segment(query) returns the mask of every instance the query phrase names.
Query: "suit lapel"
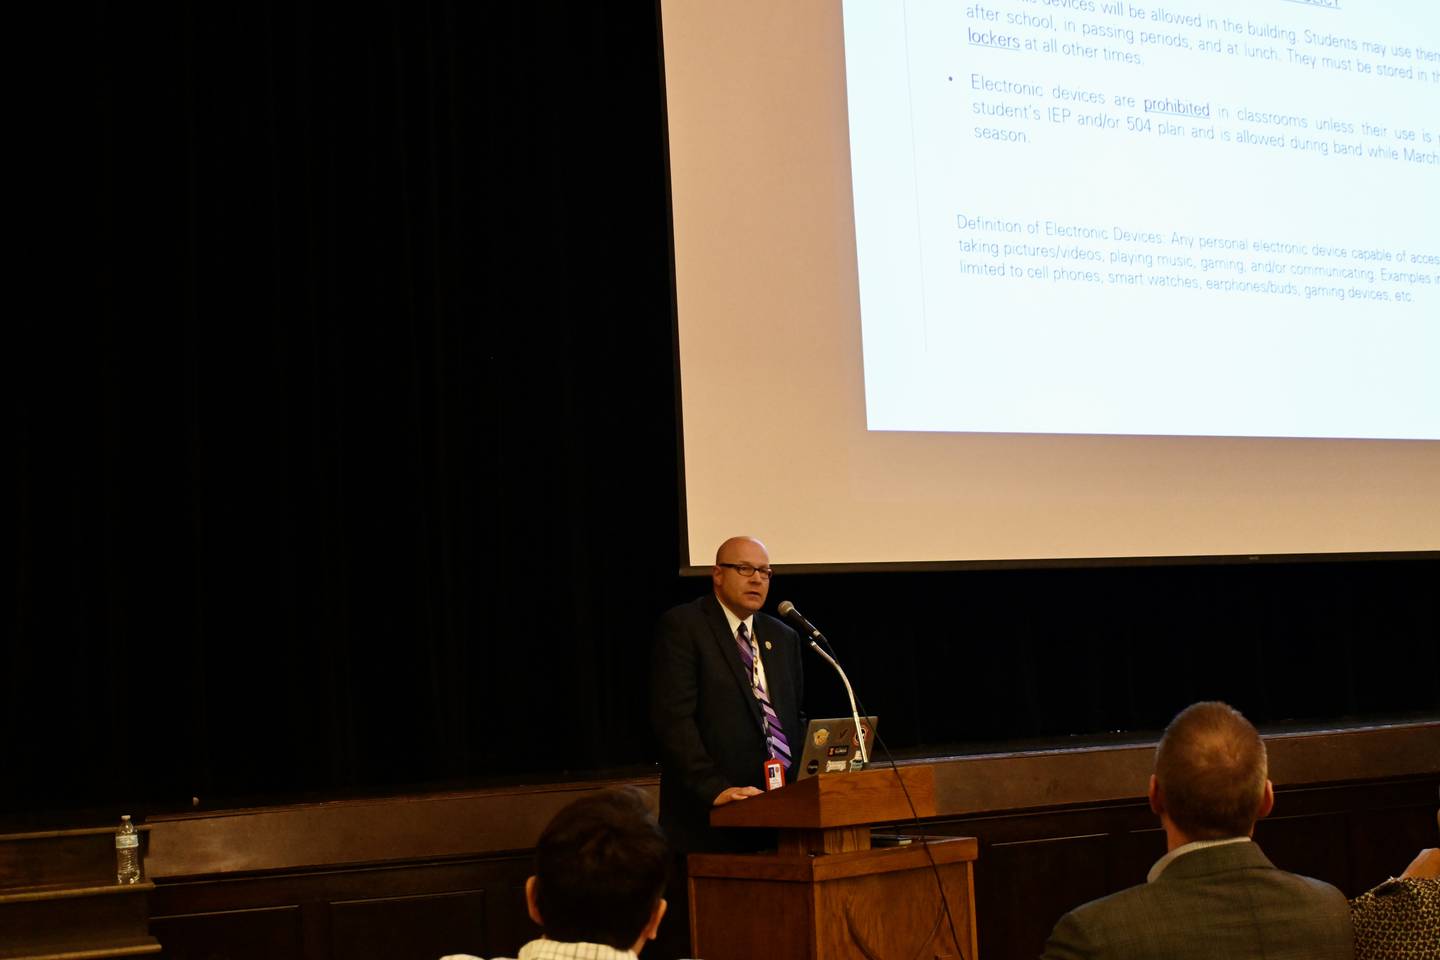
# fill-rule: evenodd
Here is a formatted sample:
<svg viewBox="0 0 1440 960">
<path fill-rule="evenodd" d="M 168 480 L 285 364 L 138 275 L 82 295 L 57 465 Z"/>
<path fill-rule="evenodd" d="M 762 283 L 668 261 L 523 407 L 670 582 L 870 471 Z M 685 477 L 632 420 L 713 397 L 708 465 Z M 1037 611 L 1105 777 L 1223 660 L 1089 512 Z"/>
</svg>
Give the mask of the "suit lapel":
<svg viewBox="0 0 1440 960">
<path fill-rule="evenodd" d="M 763 712 L 752 689 L 750 677 L 740 656 L 737 642 L 729 627 L 729 622 L 717 599 L 712 594 L 708 599 L 708 618 L 714 639 L 742 694 L 758 731 L 763 725 Z M 768 671 L 769 662 L 762 660 Z M 758 617 L 754 620 L 758 625 Z"/>
</svg>

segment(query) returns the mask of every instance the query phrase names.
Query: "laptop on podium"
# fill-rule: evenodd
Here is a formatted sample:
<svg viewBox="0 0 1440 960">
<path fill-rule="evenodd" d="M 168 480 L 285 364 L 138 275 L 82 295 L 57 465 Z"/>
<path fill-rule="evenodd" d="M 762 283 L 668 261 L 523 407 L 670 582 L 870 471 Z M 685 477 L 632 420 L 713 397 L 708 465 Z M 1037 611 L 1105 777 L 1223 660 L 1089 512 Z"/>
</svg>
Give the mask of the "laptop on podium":
<svg viewBox="0 0 1440 960">
<path fill-rule="evenodd" d="M 849 772 L 863 769 L 857 742 L 855 723 L 852 717 L 809 720 L 804 740 L 804 748 L 799 761 L 793 768 L 795 781 L 818 775 Z M 867 752 L 873 751 L 878 716 L 861 717 L 861 725 Z"/>
</svg>

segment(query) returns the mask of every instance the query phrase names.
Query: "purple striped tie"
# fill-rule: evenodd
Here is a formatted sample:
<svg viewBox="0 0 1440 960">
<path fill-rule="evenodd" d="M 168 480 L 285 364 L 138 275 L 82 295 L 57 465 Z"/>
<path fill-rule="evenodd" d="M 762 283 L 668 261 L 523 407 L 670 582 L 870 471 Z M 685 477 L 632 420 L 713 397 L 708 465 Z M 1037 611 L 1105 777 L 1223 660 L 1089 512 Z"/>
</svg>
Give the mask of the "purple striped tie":
<svg viewBox="0 0 1440 960">
<path fill-rule="evenodd" d="M 765 723 L 766 740 L 772 757 L 779 760 L 787 772 L 791 764 L 791 750 L 777 715 L 771 703 L 768 693 L 755 668 L 755 660 L 758 650 L 753 647 L 745 623 L 739 625 L 736 635 L 736 640 L 743 662 L 752 679 L 752 689 L 761 706 Z"/>
</svg>

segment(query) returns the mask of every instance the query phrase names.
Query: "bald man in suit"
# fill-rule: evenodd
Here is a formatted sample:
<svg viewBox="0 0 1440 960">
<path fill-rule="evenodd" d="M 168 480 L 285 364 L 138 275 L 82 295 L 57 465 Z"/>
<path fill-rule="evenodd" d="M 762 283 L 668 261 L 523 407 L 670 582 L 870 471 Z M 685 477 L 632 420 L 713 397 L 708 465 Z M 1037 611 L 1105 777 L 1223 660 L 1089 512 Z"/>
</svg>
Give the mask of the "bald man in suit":
<svg viewBox="0 0 1440 960">
<path fill-rule="evenodd" d="M 804 727 L 801 712 L 803 681 L 800 640 L 792 628 L 760 611 L 768 595 L 771 573 L 766 545 L 751 537 L 733 537 L 719 546 L 712 571 L 712 591 L 694 601 L 671 609 L 659 620 L 653 649 L 651 683 L 651 721 L 661 752 L 660 823 L 678 853 L 753 850 L 773 843 L 773 834 L 713 829 L 709 824 L 709 812 L 716 806 L 741 801 L 762 791 L 764 762 L 775 757 L 788 767 L 791 744 L 798 758 Z M 769 717 L 754 687 L 763 687 L 774 717 Z M 742 645 L 758 656 L 758 664 L 747 664 Z"/>
</svg>

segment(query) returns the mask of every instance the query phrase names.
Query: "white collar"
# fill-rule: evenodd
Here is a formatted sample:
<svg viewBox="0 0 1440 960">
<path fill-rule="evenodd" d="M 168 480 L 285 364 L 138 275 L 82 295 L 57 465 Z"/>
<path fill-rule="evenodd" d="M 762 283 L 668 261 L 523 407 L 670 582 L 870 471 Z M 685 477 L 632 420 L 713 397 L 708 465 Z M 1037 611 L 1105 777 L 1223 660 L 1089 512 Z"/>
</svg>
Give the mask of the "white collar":
<svg viewBox="0 0 1440 960">
<path fill-rule="evenodd" d="M 720 606 L 726 618 L 732 637 L 734 637 L 741 623 L 745 624 L 748 636 L 753 640 L 755 636 L 753 621 L 754 616 L 753 614 L 743 620 L 738 617 L 722 602 Z"/>
<path fill-rule="evenodd" d="M 1183 855 L 1208 848 L 1244 842 L 1250 842 L 1251 838 L 1243 836 L 1213 840 L 1192 841 L 1170 851 L 1153 865 L 1147 876 L 1147 882 L 1155 882 L 1169 865 Z"/>
<path fill-rule="evenodd" d="M 622 951 L 603 944 L 587 942 L 562 942 L 542 938 L 528 942 L 522 947 L 518 954 L 518 960 L 636 960 L 636 954 L 628 950 Z"/>
</svg>

